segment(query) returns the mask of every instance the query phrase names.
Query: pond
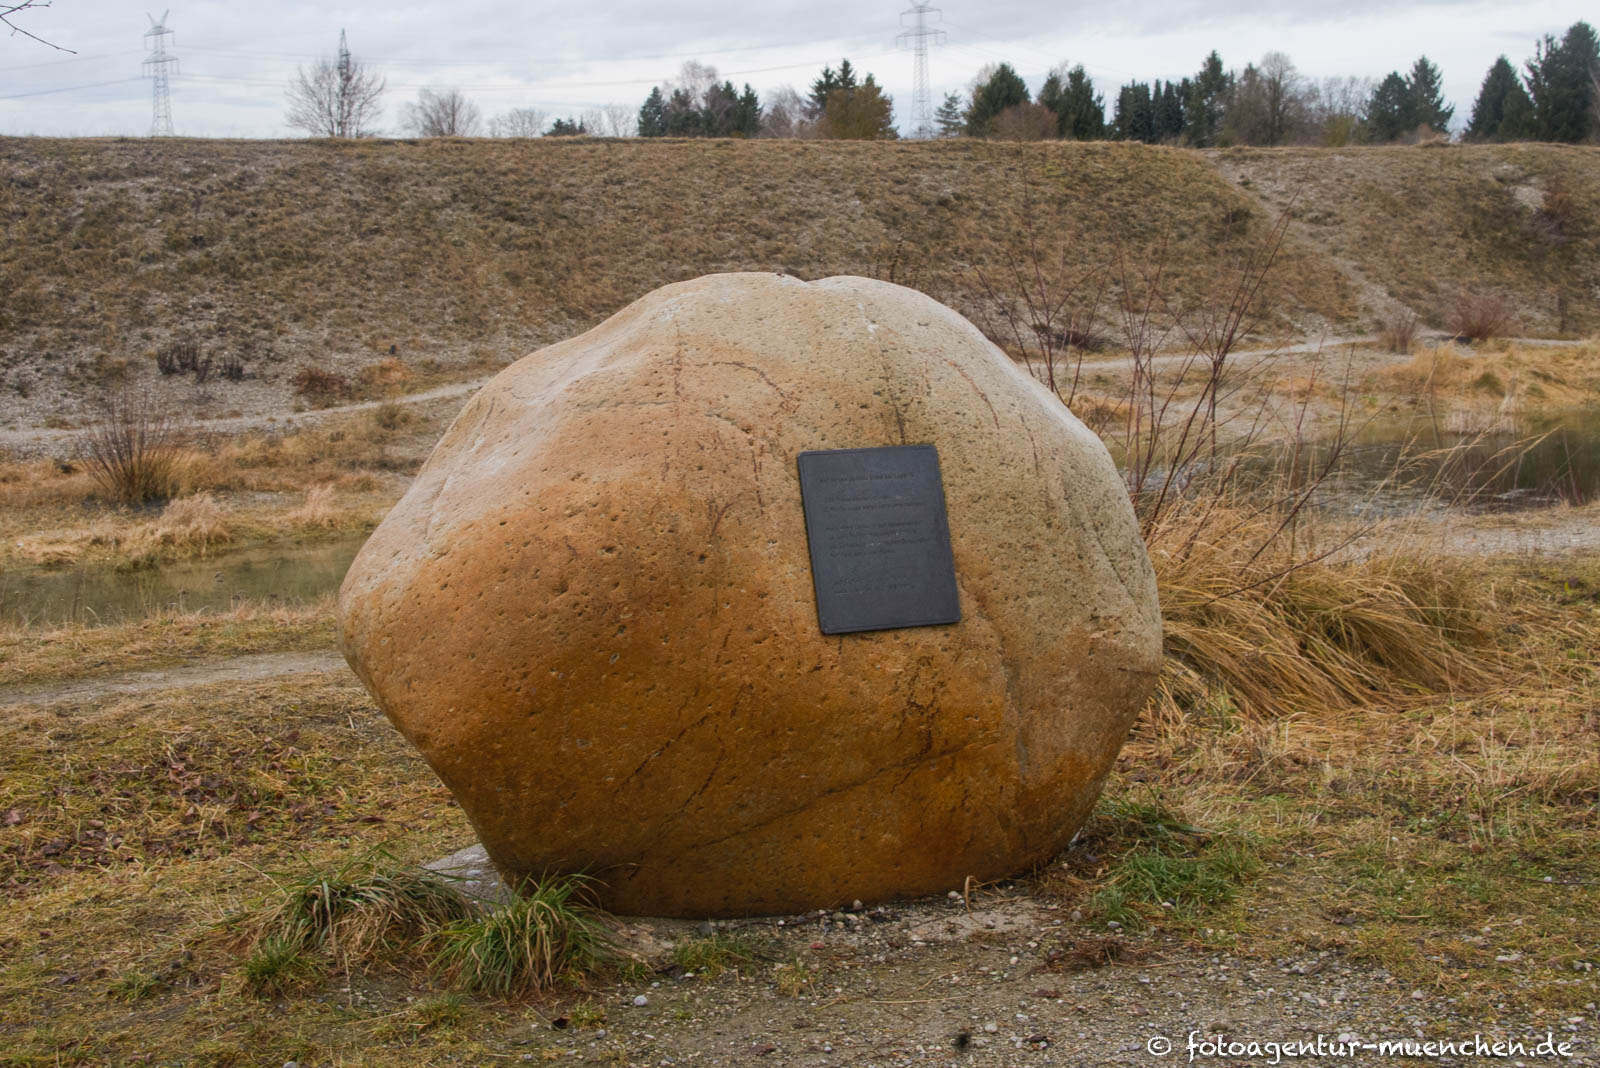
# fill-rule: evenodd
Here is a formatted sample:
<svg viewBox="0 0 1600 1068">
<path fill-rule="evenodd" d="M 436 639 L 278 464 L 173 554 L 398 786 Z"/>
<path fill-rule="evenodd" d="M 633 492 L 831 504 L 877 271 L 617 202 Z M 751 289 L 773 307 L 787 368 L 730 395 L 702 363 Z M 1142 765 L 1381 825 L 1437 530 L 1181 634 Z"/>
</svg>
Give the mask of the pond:
<svg viewBox="0 0 1600 1068">
<path fill-rule="evenodd" d="M 1238 485 L 1248 488 L 1270 486 L 1278 493 L 1285 481 L 1307 485 L 1332 461 L 1332 468 L 1310 505 L 1326 511 L 1372 515 L 1401 515 L 1454 509 L 1469 512 L 1509 512 L 1562 504 L 1581 505 L 1600 499 L 1600 411 L 1573 412 L 1495 431 L 1471 433 L 1450 430 L 1423 417 L 1379 420 L 1357 427 L 1336 456 L 1326 440 L 1295 445 L 1261 439 L 1245 447 L 1223 447 L 1223 463 L 1234 465 Z M 1165 469 L 1156 467 L 1146 484 L 1159 488 Z M 1212 464 L 1202 461 L 1192 465 L 1197 476 Z"/>
<path fill-rule="evenodd" d="M 1492 432 L 1466 433 L 1446 430 L 1423 418 L 1378 422 L 1361 429 L 1340 459 L 1330 498 L 1347 502 L 1368 499 L 1370 509 L 1393 514 L 1451 507 L 1475 512 L 1524 510 L 1561 504 L 1582 505 L 1600 498 L 1600 412 L 1575 412 Z"/>
<path fill-rule="evenodd" d="M 366 536 L 303 544 L 285 542 L 251 548 L 214 557 L 185 560 L 158 567 L 131 570 L 91 565 L 71 569 L 13 568 L 0 573 L 0 618 L 9 623 L 110 623 L 138 619 L 167 609 L 188 611 L 225 609 L 242 600 L 296 605 L 335 591 Z"/>
</svg>

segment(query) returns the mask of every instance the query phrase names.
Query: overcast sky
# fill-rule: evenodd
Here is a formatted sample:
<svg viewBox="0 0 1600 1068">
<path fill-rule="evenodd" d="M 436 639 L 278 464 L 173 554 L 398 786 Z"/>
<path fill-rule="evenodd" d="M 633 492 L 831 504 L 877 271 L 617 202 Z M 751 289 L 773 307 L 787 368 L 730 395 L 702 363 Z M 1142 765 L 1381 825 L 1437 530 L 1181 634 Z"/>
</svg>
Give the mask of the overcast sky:
<svg viewBox="0 0 1600 1068">
<path fill-rule="evenodd" d="M 803 91 L 823 65 L 847 56 L 894 95 L 901 128 L 909 126 L 913 56 L 894 45 L 908 1 L 825 0 L 758 7 L 729 2 L 511 3 L 469 0 L 431 6 L 372 2 L 223 3 L 218 0 L 175 0 L 167 20 L 181 72 L 171 80 L 174 127 L 179 135 L 265 138 L 295 135 L 284 123 L 284 88 L 298 65 L 334 55 L 342 27 L 354 54 L 388 77 L 382 130 L 399 133 L 402 105 L 424 87 L 460 87 L 489 116 L 514 107 L 538 107 L 553 117 L 613 103 L 636 108 L 654 84 L 673 75 L 684 60 L 697 59 L 764 93 L 787 84 Z M 935 104 L 946 91 L 963 90 L 982 65 L 1007 59 L 1036 91 L 1050 67 L 1063 62 L 1084 64 L 1110 105 L 1121 82 L 1190 76 L 1213 47 L 1231 69 L 1282 50 L 1308 78 L 1353 75 L 1380 78 L 1426 54 L 1442 69 L 1446 96 L 1462 125 L 1487 68 L 1503 52 L 1520 68 L 1539 38 L 1594 14 L 1577 0 L 1399 5 L 1375 0 L 1151 0 L 1142 4 L 951 0 L 941 8 L 946 42 L 929 53 Z M 145 6 L 111 0 L 55 0 L 54 6 L 14 16 L 18 25 L 78 54 L 67 56 L 19 35 L 0 37 L 0 134 L 75 135 L 148 135 L 151 123 L 150 82 L 139 77 L 150 23 Z"/>
</svg>

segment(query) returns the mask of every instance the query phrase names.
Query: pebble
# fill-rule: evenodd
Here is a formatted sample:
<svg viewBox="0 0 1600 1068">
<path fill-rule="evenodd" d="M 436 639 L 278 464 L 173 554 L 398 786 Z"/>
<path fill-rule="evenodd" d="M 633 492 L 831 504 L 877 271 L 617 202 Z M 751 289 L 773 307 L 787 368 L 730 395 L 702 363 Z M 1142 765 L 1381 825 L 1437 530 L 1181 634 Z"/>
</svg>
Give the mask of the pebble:
<svg viewBox="0 0 1600 1068">
<path fill-rule="evenodd" d="M 997 1023 L 993 1021 L 988 1021 L 983 1024 L 983 1029 L 986 1033 L 991 1034 L 997 1033 L 999 1029 Z"/>
<path fill-rule="evenodd" d="M 633 1000 L 633 1005 L 636 1007 L 644 1007 L 648 1005 L 648 999 L 645 995 L 641 994 L 635 996 Z"/>
</svg>

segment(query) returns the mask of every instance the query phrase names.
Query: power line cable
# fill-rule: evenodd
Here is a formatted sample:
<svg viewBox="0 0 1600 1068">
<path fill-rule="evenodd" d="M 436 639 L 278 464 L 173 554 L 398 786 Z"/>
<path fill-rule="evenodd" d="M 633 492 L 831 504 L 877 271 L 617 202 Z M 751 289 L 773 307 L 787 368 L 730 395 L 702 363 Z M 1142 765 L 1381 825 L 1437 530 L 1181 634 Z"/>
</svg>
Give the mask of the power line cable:
<svg viewBox="0 0 1600 1068">
<path fill-rule="evenodd" d="M 670 59 L 692 59 L 709 56 L 805 47 L 815 44 L 842 43 L 847 48 L 870 39 L 865 37 L 842 39 L 830 37 L 799 42 L 670 53 L 609 57 L 599 62 L 631 62 Z M 368 64 L 384 64 L 394 66 L 440 66 L 577 63 L 590 61 L 568 57 L 541 57 L 522 55 L 500 59 L 479 59 L 467 65 L 448 60 L 420 58 L 388 57 L 361 55 L 359 59 Z M 305 53 L 264 51 L 188 45 L 187 52 L 287 59 L 303 61 L 309 58 Z"/>
<path fill-rule="evenodd" d="M 91 56 L 78 56 L 73 58 L 0 68 L 0 73 L 28 70 L 113 58 L 118 58 L 136 54 L 142 54 L 140 50 L 128 50 L 121 52 L 100 54 Z"/>
<path fill-rule="evenodd" d="M 25 92 L 0 96 L 0 100 L 17 99 L 77 91 L 136 82 L 142 82 L 146 80 L 142 75 L 138 77 L 126 78 L 109 81 Z"/>
</svg>

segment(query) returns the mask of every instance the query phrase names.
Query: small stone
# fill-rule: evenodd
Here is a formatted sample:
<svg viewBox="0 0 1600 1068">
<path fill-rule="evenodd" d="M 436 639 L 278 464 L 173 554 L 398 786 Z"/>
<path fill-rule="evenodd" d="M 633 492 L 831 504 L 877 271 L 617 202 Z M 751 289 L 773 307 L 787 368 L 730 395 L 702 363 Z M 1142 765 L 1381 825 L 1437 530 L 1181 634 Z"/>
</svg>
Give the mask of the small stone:
<svg viewBox="0 0 1600 1068">
<path fill-rule="evenodd" d="M 1107 928 L 1114 930 L 1120 930 L 1122 926 L 1120 922 L 1113 920 L 1107 922 Z"/>
<path fill-rule="evenodd" d="M 854 899 L 851 905 L 851 910 L 857 912 L 861 911 L 865 907 L 863 902 L 859 899 Z"/>
<path fill-rule="evenodd" d="M 1075 909 L 1070 912 L 1069 917 L 1071 921 L 1077 922 L 1083 920 L 1083 913 L 1079 909 Z"/>
<path fill-rule="evenodd" d="M 963 895 L 958 891 L 953 890 L 948 892 L 947 896 L 950 900 L 955 901 L 961 900 Z"/>
<path fill-rule="evenodd" d="M 644 1007 L 648 1005 L 648 999 L 645 995 L 641 994 L 634 997 L 633 1004 L 636 1007 Z"/>
<path fill-rule="evenodd" d="M 1426 995 L 1421 989 L 1415 989 L 1411 995 L 1412 999 L 1420 1001 L 1425 999 Z"/>
<path fill-rule="evenodd" d="M 993 1021 L 988 1021 L 983 1024 L 983 1030 L 989 1034 L 994 1034 L 998 1032 L 999 1028 L 997 1023 Z"/>
</svg>

